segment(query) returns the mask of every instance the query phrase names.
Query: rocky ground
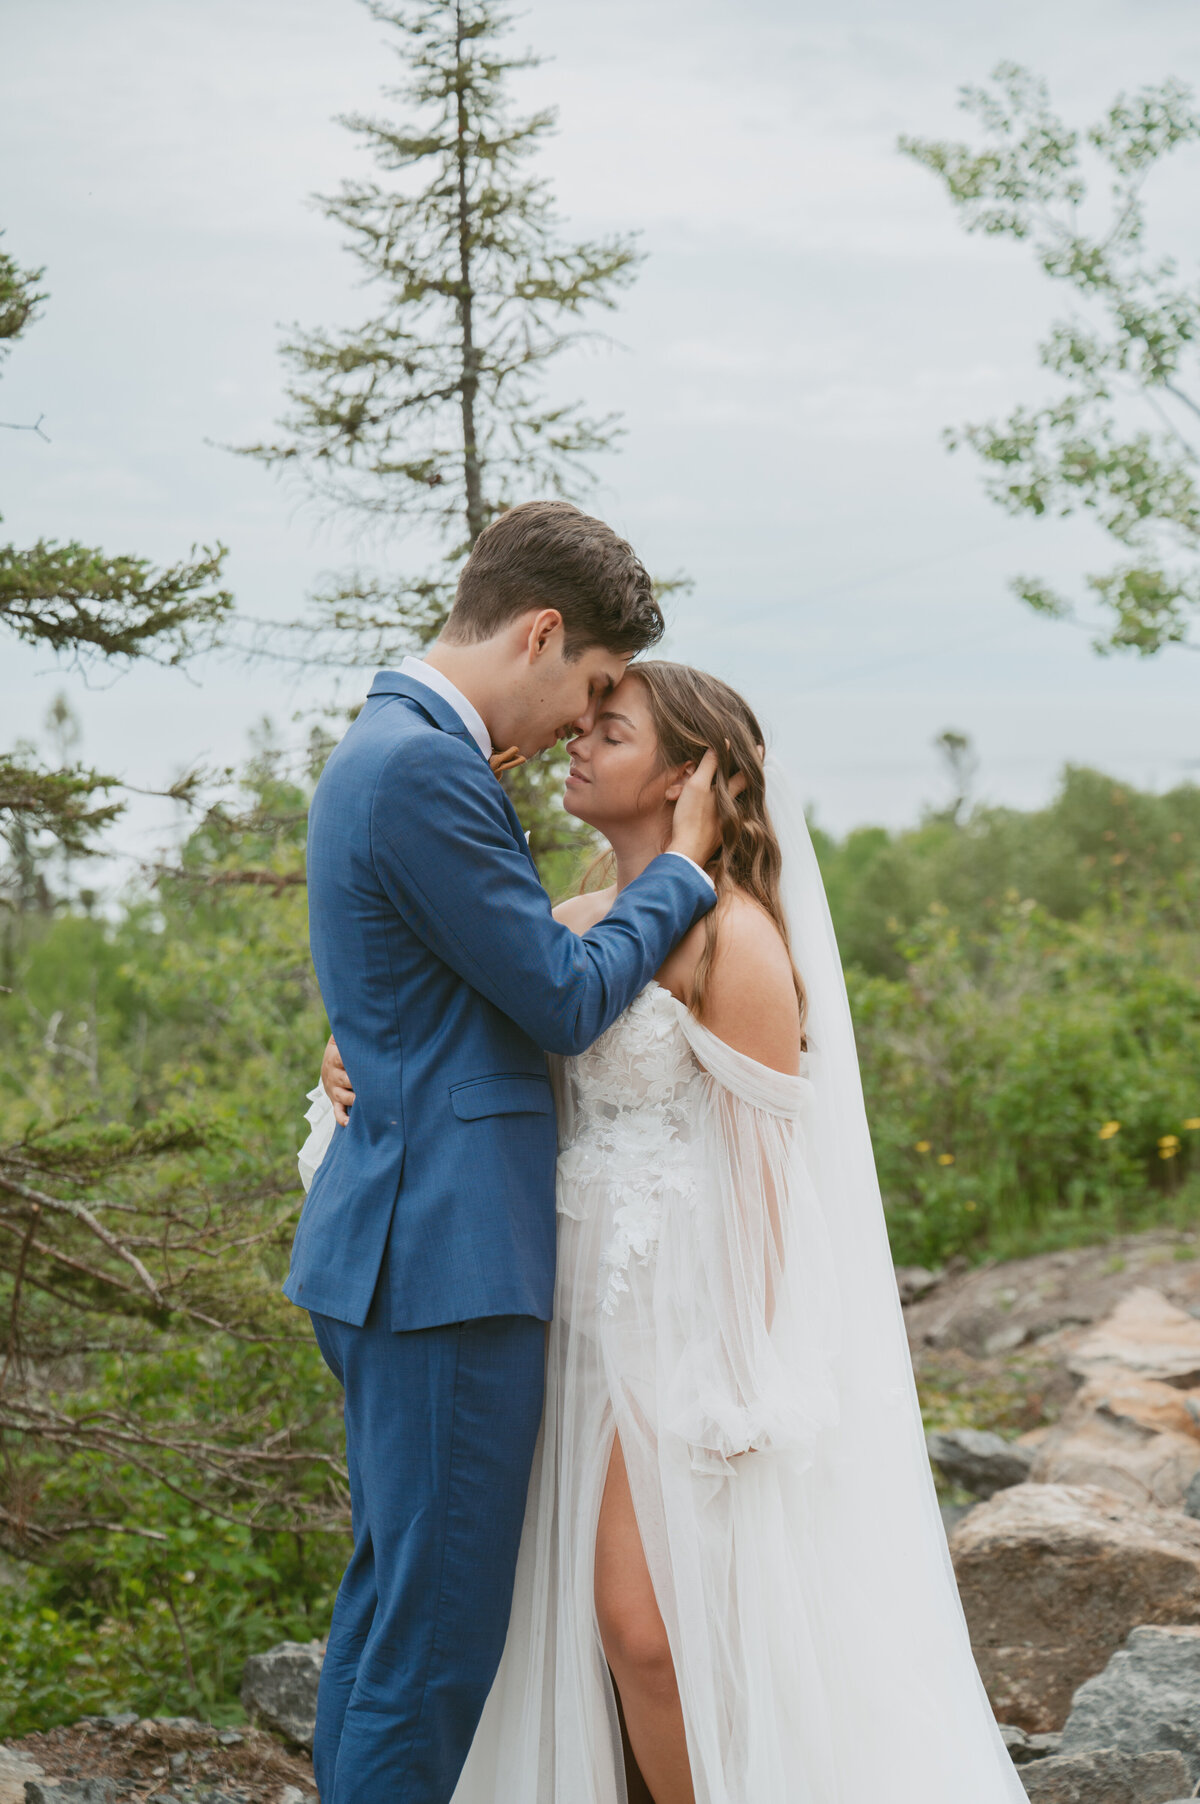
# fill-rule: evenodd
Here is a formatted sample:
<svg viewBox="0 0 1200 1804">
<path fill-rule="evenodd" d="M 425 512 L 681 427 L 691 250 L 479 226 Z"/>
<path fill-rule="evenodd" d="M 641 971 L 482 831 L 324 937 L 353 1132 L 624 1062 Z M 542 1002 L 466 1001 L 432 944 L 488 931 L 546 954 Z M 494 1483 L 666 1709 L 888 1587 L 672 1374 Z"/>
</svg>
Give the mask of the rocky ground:
<svg viewBox="0 0 1200 1804">
<path fill-rule="evenodd" d="M 898 1276 L 960 1590 L 982 1676 L 1027 1793 L 1042 1804 L 1169 1804 L 1200 1795 L 1200 1236 L 1163 1231 L 981 1268 L 903 1269 Z M 0 1804 L 317 1804 L 308 1756 L 321 1658 L 319 1645 L 284 1644 L 249 1661 L 242 1697 L 255 1728 L 225 1732 L 183 1719 L 139 1723 L 132 1717 L 98 1718 L 0 1747 Z"/>
<path fill-rule="evenodd" d="M 900 1272 L 907 1326 L 927 1419 L 929 1452 L 942 1486 L 951 1550 L 980 1671 L 1029 1794 L 1047 1804 L 1159 1804 L 1200 1794 L 1200 1238 L 1165 1231 L 983 1268 Z"/>
<path fill-rule="evenodd" d="M 0 1747 L 0 1804 L 189 1804 L 317 1804 L 311 1762 L 303 1751 L 260 1729 L 221 1730 L 187 1719 L 138 1720 L 131 1716 L 89 1718 L 71 1727 L 31 1735 Z"/>
</svg>

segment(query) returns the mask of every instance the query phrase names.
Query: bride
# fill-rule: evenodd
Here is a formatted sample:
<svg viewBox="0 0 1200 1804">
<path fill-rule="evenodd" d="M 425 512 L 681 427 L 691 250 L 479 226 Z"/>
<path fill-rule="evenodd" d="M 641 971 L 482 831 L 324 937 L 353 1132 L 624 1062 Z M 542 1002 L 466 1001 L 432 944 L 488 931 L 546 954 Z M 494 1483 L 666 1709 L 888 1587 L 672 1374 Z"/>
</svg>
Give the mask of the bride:
<svg viewBox="0 0 1200 1804">
<path fill-rule="evenodd" d="M 613 882 L 560 903 L 556 915 L 583 935 L 668 841 L 673 805 L 706 746 L 726 747 L 718 778 L 724 842 L 713 866 L 719 905 L 683 940 L 635 1003 L 589 1050 L 555 1071 L 560 1125 L 558 1275 L 542 1435 L 532 1475 L 507 1646 L 453 1804 L 877 1804 L 1023 1804 L 1025 1792 L 1006 1753 L 973 1662 L 930 1475 L 867 1129 L 846 995 L 820 878 L 801 813 L 790 822 L 757 720 L 724 682 L 678 664 L 633 665 L 588 733 L 572 742 L 564 807 L 608 839 Z M 311 1173 L 332 1127 L 332 1108 L 319 1091 L 301 1167 Z M 322 1078 L 339 1112 L 354 1096 L 331 1041 Z"/>
</svg>

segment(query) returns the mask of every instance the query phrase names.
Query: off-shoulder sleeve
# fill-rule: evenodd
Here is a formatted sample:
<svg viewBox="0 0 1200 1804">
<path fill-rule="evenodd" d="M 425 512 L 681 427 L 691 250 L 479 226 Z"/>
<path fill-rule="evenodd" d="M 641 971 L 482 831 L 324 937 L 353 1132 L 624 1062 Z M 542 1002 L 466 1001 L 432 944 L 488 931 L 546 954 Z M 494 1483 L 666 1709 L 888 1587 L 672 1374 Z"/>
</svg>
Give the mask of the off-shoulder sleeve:
<svg viewBox="0 0 1200 1804">
<path fill-rule="evenodd" d="M 665 1235 L 660 1250 L 655 1311 L 659 1328 L 665 1426 L 688 1443 L 693 1468 L 721 1473 L 738 1454 L 785 1454 L 806 1463 L 814 1436 L 837 1418 L 831 1365 L 835 1349 L 837 1309 L 828 1241 L 805 1160 L 804 1123 L 813 1088 L 807 1074 L 791 1077 L 761 1065 L 724 1044 L 679 1004 L 680 1024 L 704 1073 L 698 1119 L 692 1126 L 700 1142 L 703 1193 Z"/>
</svg>

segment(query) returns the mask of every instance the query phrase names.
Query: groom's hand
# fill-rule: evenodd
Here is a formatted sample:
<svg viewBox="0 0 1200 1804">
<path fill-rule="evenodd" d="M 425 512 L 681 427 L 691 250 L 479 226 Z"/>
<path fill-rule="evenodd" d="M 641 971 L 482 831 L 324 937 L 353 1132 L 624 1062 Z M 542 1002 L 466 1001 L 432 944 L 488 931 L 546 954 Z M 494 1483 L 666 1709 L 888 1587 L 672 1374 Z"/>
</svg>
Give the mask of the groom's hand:
<svg viewBox="0 0 1200 1804">
<path fill-rule="evenodd" d="M 321 1083 L 333 1106 L 336 1123 L 345 1127 L 349 1120 L 349 1111 L 355 1101 L 355 1095 L 335 1041 L 332 1035 L 327 1044 L 321 1068 Z"/>
<path fill-rule="evenodd" d="M 720 848 L 722 837 L 714 780 L 718 767 L 717 755 L 711 749 L 706 751 L 696 770 L 686 783 L 675 806 L 671 839 L 667 849 L 684 855 L 703 868 Z M 728 794 L 735 798 L 745 787 L 745 777 L 736 773 L 728 783 Z"/>
</svg>

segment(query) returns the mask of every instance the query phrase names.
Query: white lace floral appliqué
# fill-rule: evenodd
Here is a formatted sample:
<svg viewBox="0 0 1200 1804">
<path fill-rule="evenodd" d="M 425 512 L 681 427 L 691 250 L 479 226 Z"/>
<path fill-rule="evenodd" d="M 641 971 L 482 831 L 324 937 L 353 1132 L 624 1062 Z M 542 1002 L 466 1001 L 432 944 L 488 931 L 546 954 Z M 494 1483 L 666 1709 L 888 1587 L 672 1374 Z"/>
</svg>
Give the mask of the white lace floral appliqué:
<svg viewBox="0 0 1200 1804">
<path fill-rule="evenodd" d="M 559 1158 L 559 1211 L 580 1220 L 600 1208 L 607 1216 L 608 1235 L 600 1260 L 598 1306 L 602 1313 L 614 1316 L 629 1289 L 631 1266 L 649 1267 L 657 1250 L 664 1204 L 671 1191 L 687 1199 L 696 1191 L 688 1141 L 688 1094 L 701 1078 L 701 1071 L 679 1028 L 675 998 L 655 983 L 644 990 L 621 1018 L 567 1068 L 575 1106 L 575 1133 Z"/>
</svg>

